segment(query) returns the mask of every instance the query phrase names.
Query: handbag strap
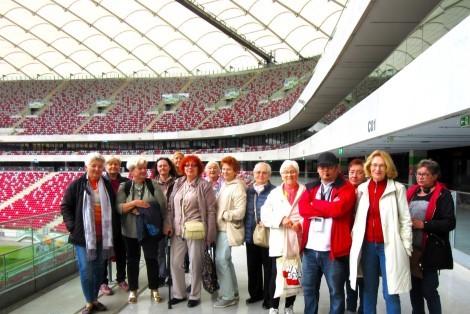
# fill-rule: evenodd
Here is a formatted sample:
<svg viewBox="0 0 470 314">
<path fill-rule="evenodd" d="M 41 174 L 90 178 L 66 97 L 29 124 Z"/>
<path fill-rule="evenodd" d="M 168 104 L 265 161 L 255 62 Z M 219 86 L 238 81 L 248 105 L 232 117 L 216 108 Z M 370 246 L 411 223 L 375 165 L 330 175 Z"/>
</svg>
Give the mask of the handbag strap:
<svg viewBox="0 0 470 314">
<path fill-rule="evenodd" d="M 257 225 L 259 222 L 257 216 L 257 209 L 256 205 L 257 199 L 257 194 L 255 191 L 253 203 L 254 203 L 254 209 L 255 221 Z"/>
<path fill-rule="evenodd" d="M 184 225 L 185 221 L 185 196 L 189 188 L 186 182 L 184 182 L 183 185 L 183 191 L 180 203 L 181 214 L 181 218 L 182 217 L 180 222 L 181 226 L 181 230 L 183 230 Z"/>
<path fill-rule="evenodd" d="M 300 254 L 299 249 L 300 249 L 298 241 L 297 234 L 295 234 L 294 248 L 290 249 L 289 244 L 290 244 L 289 237 L 289 233 L 296 232 L 292 230 L 292 232 L 288 229 L 284 229 L 284 244 L 282 256 L 283 257 L 287 258 L 296 257 L 300 258 Z M 289 255 L 289 252 L 291 252 L 294 251 L 294 255 Z"/>
</svg>

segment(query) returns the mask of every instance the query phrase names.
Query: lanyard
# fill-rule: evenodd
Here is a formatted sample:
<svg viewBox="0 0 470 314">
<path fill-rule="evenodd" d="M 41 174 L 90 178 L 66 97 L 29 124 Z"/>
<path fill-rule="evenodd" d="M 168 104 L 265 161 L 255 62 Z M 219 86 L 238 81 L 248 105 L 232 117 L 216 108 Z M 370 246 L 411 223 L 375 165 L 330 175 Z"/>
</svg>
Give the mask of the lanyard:
<svg viewBox="0 0 470 314">
<path fill-rule="evenodd" d="M 325 200 L 330 201 L 332 190 L 332 186 L 329 186 L 327 191 L 325 193 L 324 188 L 323 182 L 321 185 L 321 190 L 320 192 L 321 196 L 321 200 Z"/>
</svg>

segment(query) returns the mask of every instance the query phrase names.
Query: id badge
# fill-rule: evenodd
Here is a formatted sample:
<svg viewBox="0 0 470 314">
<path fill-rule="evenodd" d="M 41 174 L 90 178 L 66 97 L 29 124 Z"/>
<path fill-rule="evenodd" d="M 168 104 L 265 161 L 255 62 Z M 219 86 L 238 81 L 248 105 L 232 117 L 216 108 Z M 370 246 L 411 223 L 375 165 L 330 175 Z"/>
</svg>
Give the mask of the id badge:
<svg viewBox="0 0 470 314">
<path fill-rule="evenodd" d="M 319 231 L 319 232 L 323 231 L 324 225 L 324 218 L 320 217 L 315 217 L 312 219 L 313 225 L 313 227 L 312 225 L 314 231 Z"/>
</svg>

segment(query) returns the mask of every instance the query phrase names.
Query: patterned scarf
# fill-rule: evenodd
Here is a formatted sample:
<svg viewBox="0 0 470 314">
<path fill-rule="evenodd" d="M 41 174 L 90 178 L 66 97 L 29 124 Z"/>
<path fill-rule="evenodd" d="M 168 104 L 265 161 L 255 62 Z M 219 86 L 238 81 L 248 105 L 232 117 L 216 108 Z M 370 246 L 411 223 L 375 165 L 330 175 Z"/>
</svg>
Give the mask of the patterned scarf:
<svg viewBox="0 0 470 314">
<path fill-rule="evenodd" d="M 83 218 L 87 255 L 87 260 L 91 261 L 96 259 L 97 255 L 96 249 L 97 249 L 94 215 L 94 206 L 95 202 L 94 197 L 94 193 L 89 180 L 87 180 L 86 188 L 84 192 L 83 205 Z M 108 193 L 102 178 L 101 177 L 98 183 L 98 188 L 100 199 L 102 222 L 102 241 L 103 259 L 108 259 L 114 255 L 113 245 L 112 224 L 112 209 Z"/>
</svg>

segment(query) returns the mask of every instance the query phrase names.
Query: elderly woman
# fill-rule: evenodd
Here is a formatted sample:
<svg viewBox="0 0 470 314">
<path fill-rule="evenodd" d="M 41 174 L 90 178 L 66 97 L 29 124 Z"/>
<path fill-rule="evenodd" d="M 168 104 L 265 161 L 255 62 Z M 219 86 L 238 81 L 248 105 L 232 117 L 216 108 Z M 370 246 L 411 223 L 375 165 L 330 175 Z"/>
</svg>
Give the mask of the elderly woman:
<svg viewBox="0 0 470 314">
<path fill-rule="evenodd" d="M 172 191 L 174 182 L 178 176 L 177 171 L 174 165 L 168 157 L 161 157 L 156 160 L 154 170 L 155 176 L 154 178 L 162 189 L 168 201 Z M 168 275 L 168 271 L 166 265 L 166 261 L 165 240 L 161 239 L 159 242 L 159 250 L 158 254 L 159 268 L 159 279 L 158 279 L 160 288 L 165 284 L 165 280 Z"/>
<path fill-rule="evenodd" d="M 355 290 L 359 264 L 362 268 L 364 283 L 364 313 L 376 313 L 377 296 L 380 276 L 382 277 L 383 294 L 386 304 L 386 309 L 388 314 L 401 312 L 399 293 L 409 293 L 411 286 L 411 280 L 409 260 L 412 249 L 411 242 L 412 238 L 410 214 L 406 198 L 406 188 L 401 184 L 393 180 L 398 176 L 396 168 L 390 155 L 386 151 L 375 150 L 367 159 L 365 166 L 366 176 L 371 179 L 358 186 L 358 201 L 354 225 L 352 231 L 352 244 L 350 256 L 350 275 L 351 287 Z"/>
<path fill-rule="evenodd" d="M 132 304 L 137 302 L 137 297 L 138 281 L 140 265 L 141 249 L 143 249 L 147 271 L 148 285 L 151 290 L 151 300 L 155 303 L 160 303 L 162 299 L 159 294 L 158 289 L 158 274 L 159 270 L 158 261 L 158 238 L 150 236 L 142 238 L 138 238 L 137 216 L 142 214 L 142 209 L 146 209 L 156 211 L 160 211 L 155 215 L 165 215 L 166 199 L 162 190 L 156 181 L 147 178 L 147 161 L 143 156 L 130 159 L 127 163 L 127 168 L 132 174 L 132 180 L 121 184 L 118 191 L 117 202 L 117 207 L 122 219 L 122 234 L 126 245 L 127 257 L 127 265 L 129 292 L 128 302 Z M 151 204 L 158 204 L 158 209 L 156 205 L 151 207 Z"/>
<path fill-rule="evenodd" d="M 299 201 L 306 187 L 298 182 L 299 174 L 299 167 L 296 161 L 290 160 L 285 160 L 280 167 L 280 173 L 282 177 L 283 183 L 271 191 L 261 209 L 261 221 L 265 226 L 270 228 L 269 251 L 272 266 L 269 288 L 271 303 L 270 313 L 278 313 L 280 298 L 274 298 L 276 287 L 277 267 L 276 262 L 277 258 L 281 257 L 287 250 L 296 254 L 300 254 L 300 245 L 302 238 L 302 226 L 303 220 L 299 213 Z M 285 303 L 285 309 L 284 313 L 292 314 L 296 296 L 291 296 L 286 298 Z M 292 247 L 285 247 L 285 243 L 293 244 Z"/>
<path fill-rule="evenodd" d="M 240 170 L 240 163 L 234 157 L 228 156 L 221 159 L 222 175 L 225 182 L 220 191 L 217 197 L 216 203 L 217 211 L 217 239 L 216 243 L 217 251 L 215 259 L 216 263 L 216 268 L 220 286 L 218 299 L 214 306 L 216 308 L 224 308 L 230 306 L 235 305 L 239 299 L 237 278 L 231 256 L 231 246 L 237 246 L 242 244 L 244 239 L 245 234 L 243 224 L 246 208 L 246 186 L 242 180 L 236 178 L 237 174 Z"/>
<path fill-rule="evenodd" d="M 253 233 L 257 224 L 262 225 L 261 218 L 261 208 L 270 193 L 275 187 L 270 181 L 271 169 L 270 165 L 264 162 L 260 162 L 255 165 L 253 172 L 254 178 L 254 183 L 247 189 L 247 199 L 245 219 L 245 235 L 248 278 L 248 291 L 250 298 L 246 300 L 247 305 L 258 301 L 263 300 L 262 309 L 269 309 L 271 306 L 271 300 L 269 292 L 269 285 L 271 277 L 271 260 L 269 257 L 269 249 L 253 244 Z"/>
<path fill-rule="evenodd" d="M 224 182 L 224 180 L 220 174 L 220 168 L 219 164 L 215 161 L 209 161 L 206 165 L 205 170 L 206 178 L 205 176 L 206 181 L 211 182 L 212 186 L 214 192 L 214 196 L 215 194 L 216 198 Z"/>
<path fill-rule="evenodd" d="M 87 304 L 81 313 L 88 314 L 94 311 L 106 311 L 107 307 L 98 301 L 98 295 L 103 278 L 105 261 L 113 255 L 113 217 L 116 213 L 114 192 L 110 182 L 101 177 L 104 169 L 105 158 L 98 153 L 90 153 L 85 158 L 85 166 L 86 174 L 71 182 L 67 188 L 61 204 L 61 213 L 67 229 L 70 233 L 68 241 L 75 246 L 82 289 Z"/>
<path fill-rule="evenodd" d="M 126 251 L 124 241 L 121 232 L 121 222 L 120 215 L 115 215 L 116 219 L 113 220 L 113 233 L 115 254 L 116 274 L 116 280 L 122 291 L 129 292 L 129 286 L 125 280 L 126 276 Z M 117 195 L 117 192 L 121 183 L 130 180 L 120 175 L 121 159 L 117 156 L 112 155 L 106 159 L 104 178 L 110 181 L 113 188 L 114 195 Z M 100 290 L 104 295 L 111 295 L 114 293 L 108 285 L 109 283 L 107 271 L 108 265 L 108 260 L 105 261 L 103 280 Z"/>
<path fill-rule="evenodd" d="M 427 268 L 426 266 L 433 262 L 426 254 L 427 244 L 430 240 L 429 237 L 437 237 L 443 240 L 450 249 L 449 237 L 449 232 L 455 228 L 456 224 L 456 220 L 454 210 L 454 203 L 451 194 L 442 183 L 437 180 L 440 174 L 440 168 L 437 162 L 429 159 L 425 159 L 418 162 L 416 175 L 417 183 L 408 190 L 407 197 L 412 218 L 413 238 L 413 253 L 411 261 L 419 261 L 421 265 L 411 265 L 412 269 L 412 276 L 411 278 L 412 288 L 410 292 L 410 296 L 413 312 L 417 314 L 425 313 L 424 300 L 426 300 L 428 310 L 430 314 L 442 313 L 439 293 L 437 289 L 439 285 L 438 271 L 442 267 L 431 267 Z M 452 252 L 449 248 L 445 258 L 449 263 L 446 268 L 452 267 Z"/>
<path fill-rule="evenodd" d="M 164 227 L 164 233 L 171 236 L 171 270 L 173 282 L 173 297 L 170 301 L 170 304 L 174 305 L 187 300 L 186 294 L 185 275 L 182 268 L 186 252 L 188 253 L 191 263 L 191 289 L 189 293 L 188 307 L 194 307 L 200 304 L 202 276 L 202 263 L 205 246 L 215 240 L 216 233 L 215 214 L 215 198 L 210 183 L 204 180 L 201 176 L 204 170 L 204 166 L 201 161 L 197 156 L 189 155 L 184 158 L 180 165 L 180 171 L 185 174 L 175 181 L 171 195 L 169 199 Z M 185 229 L 192 222 L 198 222 L 205 231 L 205 235 L 197 236 L 193 236 L 187 233 Z"/>
</svg>

